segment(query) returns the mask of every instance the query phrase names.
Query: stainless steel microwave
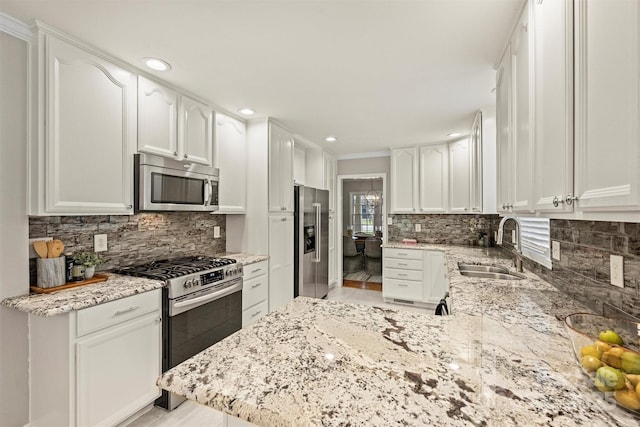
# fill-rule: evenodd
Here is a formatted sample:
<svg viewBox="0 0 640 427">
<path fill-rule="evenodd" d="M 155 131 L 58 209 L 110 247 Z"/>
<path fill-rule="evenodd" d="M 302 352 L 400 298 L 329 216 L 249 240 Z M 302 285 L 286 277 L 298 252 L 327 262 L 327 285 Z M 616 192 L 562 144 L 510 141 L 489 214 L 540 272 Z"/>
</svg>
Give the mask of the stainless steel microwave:
<svg viewBox="0 0 640 427">
<path fill-rule="evenodd" d="M 139 212 L 162 211 L 218 211 L 219 169 L 189 162 L 179 161 L 149 154 L 134 154 L 134 211 Z"/>
</svg>

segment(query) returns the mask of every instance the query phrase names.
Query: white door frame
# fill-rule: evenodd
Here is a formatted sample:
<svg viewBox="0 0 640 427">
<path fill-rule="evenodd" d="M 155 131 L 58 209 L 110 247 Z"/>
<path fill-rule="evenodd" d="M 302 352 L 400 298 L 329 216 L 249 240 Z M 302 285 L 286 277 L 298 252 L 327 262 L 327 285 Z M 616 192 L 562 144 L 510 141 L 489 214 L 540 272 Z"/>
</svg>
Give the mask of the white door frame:
<svg viewBox="0 0 640 427">
<path fill-rule="evenodd" d="M 387 225 L 386 190 L 387 172 L 371 172 L 373 173 L 340 175 L 337 176 L 337 212 L 336 241 L 340 243 L 336 244 L 337 267 L 339 275 L 338 286 L 343 287 L 343 248 L 342 244 L 343 228 L 343 180 L 348 179 L 382 179 L 382 222 L 383 238 L 386 243 L 388 236 Z"/>
</svg>

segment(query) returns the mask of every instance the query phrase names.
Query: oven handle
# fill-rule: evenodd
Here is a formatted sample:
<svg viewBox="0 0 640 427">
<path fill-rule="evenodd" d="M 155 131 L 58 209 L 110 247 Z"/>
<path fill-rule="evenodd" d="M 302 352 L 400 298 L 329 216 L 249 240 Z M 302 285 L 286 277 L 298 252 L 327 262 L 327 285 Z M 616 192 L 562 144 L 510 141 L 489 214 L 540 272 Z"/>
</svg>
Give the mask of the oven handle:
<svg viewBox="0 0 640 427">
<path fill-rule="evenodd" d="M 234 285 L 225 289 L 198 297 L 184 301 L 173 303 L 172 308 L 182 308 L 190 306 L 194 306 L 202 305 L 206 303 L 226 296 L 239 291 L 242 290 L 243 285 L 241 280 Z"/>
</svg>

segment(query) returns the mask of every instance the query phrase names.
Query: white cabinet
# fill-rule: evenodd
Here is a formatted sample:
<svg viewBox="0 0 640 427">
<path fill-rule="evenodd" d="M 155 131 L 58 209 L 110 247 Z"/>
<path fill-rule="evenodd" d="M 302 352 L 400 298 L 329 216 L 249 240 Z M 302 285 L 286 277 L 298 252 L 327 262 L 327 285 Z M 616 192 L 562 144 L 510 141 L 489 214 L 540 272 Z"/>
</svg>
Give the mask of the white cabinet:
<svg viewBox="0 0 640 427">
<path fill-rule="evenodd" d="M 294 295 L 293 283 L 294 275 L 293 262 L 294 256 L 293 249 L 294 234 L 293 215 L 289 214 L 279 214 L 277 215 L 269 215 L 269 312 L 273 311 L 284 305 L 293 299 Z"/>
<path fill-rule="evenodd" d="M 539 212 L 571 212 L 574 204 L 564 203 L 566 196 L 573 191 L 573 0 L 559 0 L 556 1 L 533 2 L 533 25 L 535 44 L 533 55 L 535 66 L 534 96 L 535 100 L 535 170 L 533 183 L 535 191 L 534 200 L 534 209 Z"/>
<path fill-rule="evenodd" d="M 269 212 L 293 212 L 293 171 L 294 149 L 294 141 L 293 134 L 273 122 L 269 122 L 269 155 L 268 164 L 269 178 L 268 182 L 269 190 L 268 196 L 269 200 Z"/>
<path fill-rule="evenodd" d="M 214 167 L 219 168 L 219 213 L 230 214 L 242 214 L 246 212 L 247 174 L 247 155 L 246 124 L 240 121 L 222 114 L 216 114 L 215 119 L 216 126 L 215 130 L 214 159 Z"/>
<path fill-rule="evenodd" d="M 390 172 L 391 176 L 390 183 L 390 187 L 391 213 L 415 213 L 418 199 L 418 172 L 417 149 L 414 147 L 391 149 L 391 159 Z"/>
<path fill-rule="evenodd" d="M 446 213 L 448 209 L 448 205 L 449 191 L 448 187 L 449 159 L 449 152 L 447 144 L 420 146 L 419 148 L 419 207 L 420 213 Z"/>
<path fill-rule="evenodd" d="M 336 190 L 336 184 L 337 162 L 335 156 L 327 152 L 323 152 L 323 169 L 324 189 L 329 190 L 329 212 L 335 212 L 336 198 L 337 191 Z"/>
<path fill-rule="evenodd" d="M 386 302 L 424 306 L 431 308 L 435 307 L 448 289 L 448 284 L 446 276 L 446 270 L 444 253 L 439 251 L 431 251 L 419 249 L 409 249 L 383 248 L 383 263 L 384 267 L 383 276 L 383 297 Z"/>
<path fill-rule="evenodd" d="M 529 10 L 526 6 L 517 25 L 511 41 L 511 76 L 513 104 L 512 117 L 512 162 L 511 179 L 512 183 L 511 192 L 512 199 L 510 203 L 514 212 L 531 212 L 533 195 L 533 132 L 530 125 L 534 122 L 532 103 L 531 84 L 531 74 L 532 61 L 530 60 L 531 34 L 529 30 Z"/>
<path fill-rule="evenodd" d="M 497 69 L 496 79 L 496 125 L 497 129 L 496 140 L 497 164 L 497 189 L 496 200 L 497 204 L 496 208 L 498 212 L 504 213 L 509 212 L 512 198 L 511 194 L 512 180 L 512 154 L 511 131 L 511 114 L 512 110 L 511 93 L 511 55 L 510 48 L 507 46 L 507 50 Z"/>
<path fill-rule="evenodd" d="M 293 167 L 294 173 L 294 184 L 305 185 L 306 183 L 305 175 L 306 171 L 306 153 L 304 149 L 296 145 L 294 147 L 294 163 Z"/>
<path fill-rule="evenodd" d="M 244 275 L 243 276 L 243 284 L 242 305 L 243 309 L 242 322 L 244 328 L 268 313 L 269 281 L 269 263 L 267 260 L 256 263 L 243 266 Z"/>
<path fill-rule="evenodd" d="M 158 289 L 67 314 L 50 317 L 29 316 L 31 350 L 30 365 L 32 393 L 30 397 L 31 419 L 30 425 L 35 427 L 55 425 L 84 426 L 114 425 L 124 420 L 151 403 L 161 394 L 155 383 L 161 372 L 161 290 Z"/>
<path fill-rule="evenodd" d="M 483 147 L 485 143 L 489 144 L 489 141 L 483 141 L 483 113 L 479 110 L 475 116 L 471 131 L 469 138 L 470 152 L 470 166 L 469 203 L 470 211 L 474 213 L 479 213 L 483 212 L 483 199 L 484 195 L 483 189 L 485 185 L 483 178 Z M 487 191 L 492 191 L 492 189 L 487 188 Z"/>
<path fill-rule="evenodd" d="M 139 75 L 138 80 L 138 113 L 139 117 L 138 138 L 138 151 L 154 154 L 166 157 L 209 165 L 213 164 L 213 122 L 214 112 L 210 107 L 194 99 L 170 89 L 163 85 Z"/>
<path fill-rule="evenodd" d="M 635 0 L 603 1 L 591 0 L 580 0 L 575 3 L 576 28 L 575 77 L 576 132 L 575 137 L 575 193 L 578 197 L 576 208 L 582 212 L 605 210 L 613 211 L 636 210 L 640 208 L 639 110 L 640 96 L 639 44 L 640 24 L 640 3 Z"/>
<path fill-rule="evenodd" d="M 449 209 L 452 213 L 470 213 L 470 207 L 471 161 L 471 152 L 469 140 L 470 139 L 466 138 L 461 140 L 453 142 L 449 144 L 449 195 L 450 204 Z"/>
<path fill-rule="evenodd" d="M 29 165 L 31 187 L 29 213 L 33 215 L 102 214 L 133 214 L 133 154 L 136 142 L 136 104 L 137 82 L 134 74 L 96 55 L 50 35 L 41 32 L 37 35 L 39 49 L 37 95 L 41 108 L 35 108 L 39 131 L 34 134 Z"/>
</svg>

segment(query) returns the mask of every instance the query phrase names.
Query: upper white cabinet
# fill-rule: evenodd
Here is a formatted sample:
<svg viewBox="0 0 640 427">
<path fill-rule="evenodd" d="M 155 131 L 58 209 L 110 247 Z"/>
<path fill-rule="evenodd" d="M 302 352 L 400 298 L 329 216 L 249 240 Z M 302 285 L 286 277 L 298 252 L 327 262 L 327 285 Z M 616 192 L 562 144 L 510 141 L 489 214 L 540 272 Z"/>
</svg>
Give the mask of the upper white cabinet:
<svg viewBox="0 0 640 427">
<path fill-rule="evenodd" d="M 419 209 L 420 213 L 446 213 L 448 208 L 448 202 L 449 192 L 447 187 L 449 166 L 449 150 L 447 144 L 419 146 Z"/>
<path fill-rule="evenodd" d="M 471 152 L 469 139 L 467 138 L 449 144 L 449 175 L 450 211 L 453 213 L 470 213 L 470 208 L 471 161 Z"/>
<path fill-rule="evenodd" d="M 140 123 L 138 129 L 138 151 L 154 154 L 166 157 L 209 165 L 213 165 L 213 123 L 214 113 L 212 109 L 206 105 L 187 96 L 181 94 L 147 78 L 138 76 L 138 113 Z"/>
<path fill-rule="evenodd" d="M 294 184 L 304 185 L 307 183 L 305 178 L 306 174 L 306 151 L 302 148 L 296 145 L 294 147 L 294 165 L 293 169 L 294 177 Z"/>
<path fill-rule="evenodd" d="M 138 76 L 138 151 L 174 158 L 178 158 L 178 93 L 142 76 Z"/>
<path fill-rule="evenodd" d="M 575 77 L 576 126 L 575 139 L 575 194 L 578 198 L 575 208 L 581 211 L 613 210 L 619 211 L 640 209 L 639 110 L 640 71 L 639 67 L 640 3 L 636 0 L 599 1 L 595 0 L 580 0 L 575 3 L 576 28 Z"/>
<path fill-rule="evenodd" d="M 42 108 L 35 108 L 39 130 L 34 132 L 29 164 L 31 180 L 29 213 L 33 215 L 102 214 L 133 214 L 133 156 L 136 138 L 136 75 L 96 55 L 50 35 L 41 32 L 38 36 L 38 68 L 37 97 Z"/>
<path fill-rule="evenodd" d="M 322 155 L 323 157 L 323 173 L 324 189 L 329 190 L 329 212 L 335 212 L 336 196 L 336 184 L 337 162 L 335 156 L 330 153 L 323 151 Z"/>
<path fill-rule="evenodd" d="M 572 211 L 573 204 L 565 203 L 566 196 L 573 191 L 573 0 L 559 0 L 553 1 L 533 2 L 533 25 L 535 44 L 533 55 L 535 66 L 534 94 L 535 102 L 535 138 L 534 207 L 536 211 Z"/>
<path fill-rule="evenodd" d="M 417 151 L 416 147 L 410 147 L 406 148 L 391 149 L 391 159 L 390 172 L 391 174 L 390 185 L 391 213 L 416 213 L 418 197 L 418 170 Z"/>
<path fill-rule="evenodd" d="M 293 183 L 294 139 L 293 134 L 275 123 L 269 121 L 269 151 L 268 155 L 269 187 L 269 191 L 268 195 L 270 212 L 293 212 Z"/>
<path fill-rule="evenodd" d="M 496 94 L 496 125 L 497 129 L 496 138 L 497 166 L 497 182 L 496 207 L 498 212 L 509 212 L 512 199 L 512 160 L 511 121 L 512 102 L 511 104 L 511 57 L 510 48 L 507 46 L 507 50 L 497 69 Z"/>
<path fill-rule="evenodd" d="M 232 214 L 242 214 L 246 212 L 247 174 L 247 139 L 245 123 L 222 114 L 217 113 L 215 117 L 214 167 L 219 168 L 219 213 Z"/>
</svg>

